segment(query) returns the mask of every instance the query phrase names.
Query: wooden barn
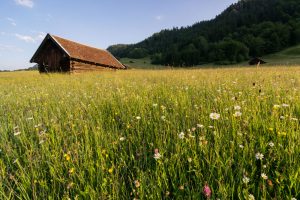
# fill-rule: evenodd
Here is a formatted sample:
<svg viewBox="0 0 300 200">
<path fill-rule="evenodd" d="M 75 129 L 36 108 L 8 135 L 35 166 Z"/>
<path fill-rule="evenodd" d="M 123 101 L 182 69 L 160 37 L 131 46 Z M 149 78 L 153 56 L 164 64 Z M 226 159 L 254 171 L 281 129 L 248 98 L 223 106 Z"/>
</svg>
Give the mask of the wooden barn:
<svg viewBox="0 0 300 200">
<path fill-rule="evenodd" d="M 261 59 L 256 57 L 257 58 L 254 58 L 249 61 L 249 65 L 255 65 L 262 64 L 266 64 L 266 62 Z"/>
<path fill-rule="evenodd" d="M 81 44 L 53 35 L 47 34 L 47 35 L 29 62 L 33 63 L 37 63 L 38 65 L 39 72 L 43 73 L 52 72 L 72 72 L 97 71 L 101 70 L 110 69 L 126 69 L 126 67 L 122 64 L 111 54 L 108 51 L 88 46 Z"/>
</svg>

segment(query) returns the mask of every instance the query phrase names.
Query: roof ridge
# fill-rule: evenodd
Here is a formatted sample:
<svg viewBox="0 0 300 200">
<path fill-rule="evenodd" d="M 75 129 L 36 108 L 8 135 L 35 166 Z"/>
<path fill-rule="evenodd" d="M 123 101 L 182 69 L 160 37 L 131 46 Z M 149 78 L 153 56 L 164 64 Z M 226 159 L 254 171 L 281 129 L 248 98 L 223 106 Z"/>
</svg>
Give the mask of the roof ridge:
<svg viewBox="0 0 300 200">
<path fill-rule="evenodd" d="M 50 34 L 49 35 L 54 38 L 57 37 L 57 38 L 65 40 L 76 44 L 81 45 L 86 47 L 91 48 L 98 50 L 104 51 L 107 52 L 107 50 L 101 49 L 96 47 L 90 46 L 86 44 L 79 43 L 68 39 L 62 38 L 62 37 Z M 57 42 L 59 42 L 58 40 Z"/>
</svg>

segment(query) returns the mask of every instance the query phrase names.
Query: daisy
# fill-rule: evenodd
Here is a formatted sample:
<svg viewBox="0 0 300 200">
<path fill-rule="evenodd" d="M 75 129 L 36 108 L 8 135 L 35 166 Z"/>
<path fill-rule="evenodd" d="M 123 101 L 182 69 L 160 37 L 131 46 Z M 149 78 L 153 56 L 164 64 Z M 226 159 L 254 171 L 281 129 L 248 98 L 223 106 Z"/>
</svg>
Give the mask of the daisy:
<svg viewBox="0 0 300 200">
<path fill-rule="evenodd" d="M 258 154 L 257 152 L 255 156 L 257 160 L 261 160 L 265 157 L 264 156 L 262 153 L 258 152 Z"/>
<path fill-rule="evenodd" d="M 184 139 L 185 135 L 184 132 L 182 132 L 177 136 L 181 139 Z"/>
<path fill-rule="evenodd" d="M 220 114 L 216 113 L 212 113 L 208 116 L 213 120 L 218 120 L 220 118 Z"/>
</svg>

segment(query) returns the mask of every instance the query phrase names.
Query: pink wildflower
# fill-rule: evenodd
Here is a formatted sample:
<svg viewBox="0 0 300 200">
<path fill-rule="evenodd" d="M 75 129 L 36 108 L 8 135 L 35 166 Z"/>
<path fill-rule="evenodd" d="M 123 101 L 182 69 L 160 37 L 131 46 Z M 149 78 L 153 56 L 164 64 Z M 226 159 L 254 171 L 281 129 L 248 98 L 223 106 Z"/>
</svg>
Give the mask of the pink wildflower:
<svg viewBox="0 0 300 200">
<path fill-rule="evenodd" d="M 208 199 L 210 199 L 212 192 L 210 188 L 207 183 L 206 183 L 204 187 L 203 188 L 203 192 L 204 196 Z"/>
</svg>

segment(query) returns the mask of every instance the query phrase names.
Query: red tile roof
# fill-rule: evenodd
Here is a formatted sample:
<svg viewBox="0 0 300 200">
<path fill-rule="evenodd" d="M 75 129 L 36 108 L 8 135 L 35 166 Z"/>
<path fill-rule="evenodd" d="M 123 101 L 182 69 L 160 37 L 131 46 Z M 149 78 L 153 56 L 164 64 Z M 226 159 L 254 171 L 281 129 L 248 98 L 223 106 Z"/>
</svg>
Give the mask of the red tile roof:
<svg viewBox="0 0 300 200">
<path fill-rule="evenodd" d="M 82 61 L 86 61 L 106 66 L 119 69 L 123 69 L 125 68 L 112 54 L 105 50 L 100 49 L 77 43 L 57 36 L 51 35 L 50 35 L 67 54 L 72 58 L 77 59 Z"/>
</svg>

